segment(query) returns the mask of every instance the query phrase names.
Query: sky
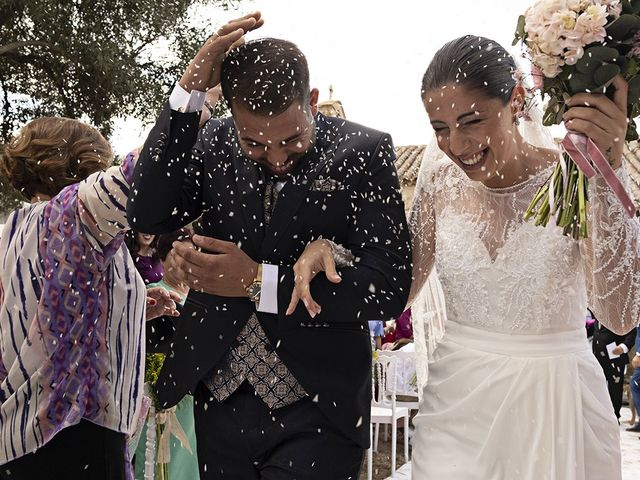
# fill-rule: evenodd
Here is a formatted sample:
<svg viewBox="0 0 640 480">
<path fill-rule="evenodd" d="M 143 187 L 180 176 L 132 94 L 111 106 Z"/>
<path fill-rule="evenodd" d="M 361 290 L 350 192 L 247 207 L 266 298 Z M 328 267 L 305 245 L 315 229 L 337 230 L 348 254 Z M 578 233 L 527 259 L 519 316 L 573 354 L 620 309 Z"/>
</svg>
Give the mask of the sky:
<svg viewBox="0 0 640 480">
<path fill-rule="evenodd" d="M 429 143 L 432 133 L 420 99 L 420 82 L 428 63 L 438 48 L 451 39 L 467 34 L 482 35 L 497 41 L 518 56 L 521 48 L 511 46 L 518 17 L 534 0 L 457 0 L 448 2 L 429 0 L 319 0 L 243 0 L 235 10 L 225 11 L 211 6 L 202 13 L 215 19 L 220 24 L 254 10 L 261 10 L 266 25 L 246 37 L 253 38 L 268 36 L 282 38 L 295 42 L 308 58 L 312 86 L 320 90 L 320 101 L 329 99 L 329 86 L 334 85 L 333 98 L 342 102 L 348 119 L 391 134 L 396 146 Z M 142 144 L 151 125 L 144 126 L 134 119 L 122 119 L 117 122 L 112 142 L 117 153 L 121 155 Z M 184 59 L 185 67 L 191 59 Z"/>
</svg>

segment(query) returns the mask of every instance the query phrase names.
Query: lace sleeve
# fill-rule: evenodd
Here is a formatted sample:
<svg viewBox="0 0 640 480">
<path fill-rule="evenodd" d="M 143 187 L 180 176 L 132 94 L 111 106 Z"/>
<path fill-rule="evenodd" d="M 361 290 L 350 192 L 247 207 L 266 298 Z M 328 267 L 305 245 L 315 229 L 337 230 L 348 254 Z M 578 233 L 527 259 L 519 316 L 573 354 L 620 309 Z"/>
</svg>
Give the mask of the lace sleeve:
<svg viewBox="0 0 640 480">
<path fill-rule="evenodd" d="M 412 239 L 412 284 L 408 301 L 411 306 L 416 358 L 416 371 L 419 396 L 422 400 L 423 388 L 428 379 L 428 361 L 444 331 L 446 320 L 446 313 L 442 289 L 435 270 L 436 228 L 436 182 L 442 181 L 442 166 L 447 163 L 434 138 L 426 149 L 421 165 L 410 214 L 409 223 Z"/>
<path fill-rule="evenodd" d="M 623 335 L 630 331 L 638 324 L 640 315 L 640 226 L 637 217 L 629 218 L 622 206 L 600 176 L 591 181 L 589 190 L 591 211 L 589 221 L 590 237 L 582 242 L 581 248 L 584 260 L 590 307 L 600 322 L 616 333 Z M 624 185 L 628 188 L 629 180 L 626 169 L 622 168 L 616 172 Z"/>
<path fill-rule="evenodd" d="M 433 192 L 436 179 L 436 172 L 441 162 L 435 162 L 425 156 L 423 160 L 414 195 L 409 220 L 412 242 L 412 261 L 413 265 L 412 276 L 412 284 L 409 296 L 408 304 L 411 305 L 427 280 L 433 268 L 435 257 L 435 232 L 436 224 Z"/>
<path fill-rule="evenodd" d="M 351 251 L 345 247 L 334 242 L 330 240 L 327 240 L 330 246 L 333 256 L 334 261 L 337 267 L 347 267 L 352 266 L 355 259 L 355 257 Z"/>
</svg>

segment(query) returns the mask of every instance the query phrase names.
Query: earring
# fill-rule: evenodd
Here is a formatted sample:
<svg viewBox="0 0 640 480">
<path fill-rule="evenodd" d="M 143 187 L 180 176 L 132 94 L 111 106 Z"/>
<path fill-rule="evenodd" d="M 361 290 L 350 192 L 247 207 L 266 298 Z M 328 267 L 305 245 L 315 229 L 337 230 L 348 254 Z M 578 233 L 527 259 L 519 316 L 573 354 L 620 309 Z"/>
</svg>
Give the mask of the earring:
<svg viewBox="0 0 640 480">
<path fill-rule="evenodd" d="M 524 115 L 523 109 L 524 107 L 523 100 L 518 97 L 513 99 L 511 105 L 512 109 L 513 121 L 516 126 L 520 125 L 520 120 Z"/>
</svg>

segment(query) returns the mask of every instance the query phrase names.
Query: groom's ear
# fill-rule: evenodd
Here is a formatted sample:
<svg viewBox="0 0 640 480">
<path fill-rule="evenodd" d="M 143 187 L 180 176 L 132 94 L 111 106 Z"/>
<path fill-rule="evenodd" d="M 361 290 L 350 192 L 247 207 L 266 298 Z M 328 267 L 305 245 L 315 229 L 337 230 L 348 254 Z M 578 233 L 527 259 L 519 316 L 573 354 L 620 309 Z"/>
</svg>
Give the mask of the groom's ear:
<svg viewBox="0 0 640 480">
<path fill-rule="evenodd" d="M 318 105 L 319 91 L 317 88 L 313 88 L 310 93 L 310 98 L 309 103 L 311 112 L 314 117 L 318 112 Z"/>
</svg>

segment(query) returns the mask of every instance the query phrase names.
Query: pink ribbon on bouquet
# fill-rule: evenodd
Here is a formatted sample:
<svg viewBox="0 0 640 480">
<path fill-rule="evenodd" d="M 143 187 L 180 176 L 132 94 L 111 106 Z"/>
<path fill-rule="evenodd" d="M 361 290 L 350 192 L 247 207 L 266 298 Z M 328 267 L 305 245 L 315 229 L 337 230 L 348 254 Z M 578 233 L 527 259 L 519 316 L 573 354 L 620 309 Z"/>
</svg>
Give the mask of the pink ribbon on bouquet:
<svg viewBox="0 0 640 480">
<path fill-rule="evenodd" d="M 630 218 L 635 217 L 635 208 L 631 199 L 606 158 L 592 140 L 584 135 L 574 132 L 568 132 L 561 143 L 564 149 L 578 167 L 585 175 L 589 179 L 600 173 L 609 187 L 614 193 L 627 212 Z"/>
</svg>

